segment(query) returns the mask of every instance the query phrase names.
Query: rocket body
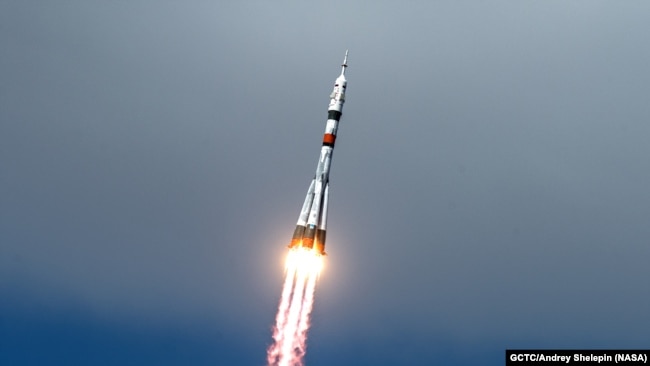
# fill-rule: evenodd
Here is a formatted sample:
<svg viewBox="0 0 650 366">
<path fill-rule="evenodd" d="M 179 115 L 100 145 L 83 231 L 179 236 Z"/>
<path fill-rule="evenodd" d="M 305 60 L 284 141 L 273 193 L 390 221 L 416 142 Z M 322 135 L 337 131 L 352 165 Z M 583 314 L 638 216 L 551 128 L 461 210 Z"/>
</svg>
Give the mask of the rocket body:
<svg viewBox="0 0 650 366">
<path fill-rule="evenodd" d="M 334 146 L 337 134 L 338 126 L 342 113 L 347 83 L 345 76 L 345 71 L 347 67 L 347 50 L 346 52 L 340 76 L 336 79 L 329 103 L 328 114 L 323 141 L 315 175 L 310 185 L 298 219 L 297 224 L 289 248 L 302 247 L 316 251 L 319 255 L 325 255 L 325 246 L 329 189 L 329 174 Z"/>
</svg>

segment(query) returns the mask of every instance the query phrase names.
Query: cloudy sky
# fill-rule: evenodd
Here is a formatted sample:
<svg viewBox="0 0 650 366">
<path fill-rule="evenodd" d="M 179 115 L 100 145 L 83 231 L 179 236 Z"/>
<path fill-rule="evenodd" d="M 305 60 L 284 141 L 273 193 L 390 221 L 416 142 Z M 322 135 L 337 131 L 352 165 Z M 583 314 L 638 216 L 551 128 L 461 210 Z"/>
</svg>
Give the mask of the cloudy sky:
<svg viewBox="0 0 650 366">
<path fill-rule="evenodd" d="M 433 1 L 393 2 L 77 1 L 1 1 L 0 7 L 0 365 L 263 365 L 282 283 L 282 261 L 318 157 L 331 88 L 346 49 L 350 49 L 347 99 L 332 167 L 327 265 L 318 287 L 306 361 L 308 365 L 503 365 L 505 348 L 647 348 L 650 337 L 650 224 L 650 47 L 650 3 L 642 1 Z"/>
</svg>

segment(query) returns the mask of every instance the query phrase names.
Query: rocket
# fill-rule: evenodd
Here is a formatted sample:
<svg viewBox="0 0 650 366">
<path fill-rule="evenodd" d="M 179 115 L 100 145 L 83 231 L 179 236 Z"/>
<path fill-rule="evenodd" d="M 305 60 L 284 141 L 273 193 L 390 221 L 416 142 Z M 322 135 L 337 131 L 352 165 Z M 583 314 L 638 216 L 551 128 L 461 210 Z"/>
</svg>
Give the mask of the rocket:
<svg viewBox="0 0 650 366">
<path fill-rule="evenodd" d="M 325 255 L 325 246 L 329 190 L 329 174 L 334 146 L 345 97 L 347 82 L 345 75 L 347 64 L 348 51 L 346 51 L 340 75 L 336 79 L 330 98 L 327 121 L 320 154 L 315 175 L 308 189 L 289 248 L 301 247 L 313 250 L 320 255 Z"/>
</svg>

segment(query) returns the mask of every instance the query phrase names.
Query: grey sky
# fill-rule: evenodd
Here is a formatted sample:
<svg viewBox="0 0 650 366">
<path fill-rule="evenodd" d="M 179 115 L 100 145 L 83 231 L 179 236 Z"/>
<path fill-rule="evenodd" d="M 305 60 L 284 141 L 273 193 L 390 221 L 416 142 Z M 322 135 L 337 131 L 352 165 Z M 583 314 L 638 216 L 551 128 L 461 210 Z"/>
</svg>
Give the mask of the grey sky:
<svg viewBox="0 0 650 366">
<path fill-rule="evenodd" d="M 98 321 L 152 327 L 200 324 L 240 339 L 243 348 L 262 362 L 281 286 L 282 259 L 316 163 L 330 91 L 345 50 L 349 48 L 348 95 L 332 167 L 327 266 L 319 284 L 307 360 L 311 364 L 341 363 L 331 351 L 383 349 L 390 355 L 408 354 L 413 363 L 441 360 L 427 348 L 436 342 L 455 345 L 483 345 L 491 355 L 509 347 L 646 347 L 649 336 L 650 177 L 648 137 L 650 133 L 649 3 L 638 1 L 451 2 L 318 2 L 175 2 L 3 1 L 0 5 L 0 286 L 9 308 L 28 308 L 39 314 L 74 308 Z"/>
</svg>

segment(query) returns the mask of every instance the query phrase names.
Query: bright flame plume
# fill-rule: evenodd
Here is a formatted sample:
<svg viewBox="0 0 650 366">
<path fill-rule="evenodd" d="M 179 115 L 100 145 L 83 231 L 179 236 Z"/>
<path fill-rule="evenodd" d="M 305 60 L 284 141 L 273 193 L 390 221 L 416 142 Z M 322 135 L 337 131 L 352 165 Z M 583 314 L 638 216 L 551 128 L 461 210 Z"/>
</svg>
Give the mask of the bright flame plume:
<svg viewBox="0 0 650 366">
<path fill-rule="evenodd" d="M 287 256 L 285 268 L 285 279 L 276 318 L 276 323 L 273 329 L 273 337 L 274 343 L 267 349 L 267 362 L 269 366 L 302 366 L 306 348 L 307 333 L 310 325 L 310 317 L 313 306 L 316 282 L 323 267 L 323 258 L 315 251 L 302 248 L 296 248 L 290 250 Z"/>
</svg>

